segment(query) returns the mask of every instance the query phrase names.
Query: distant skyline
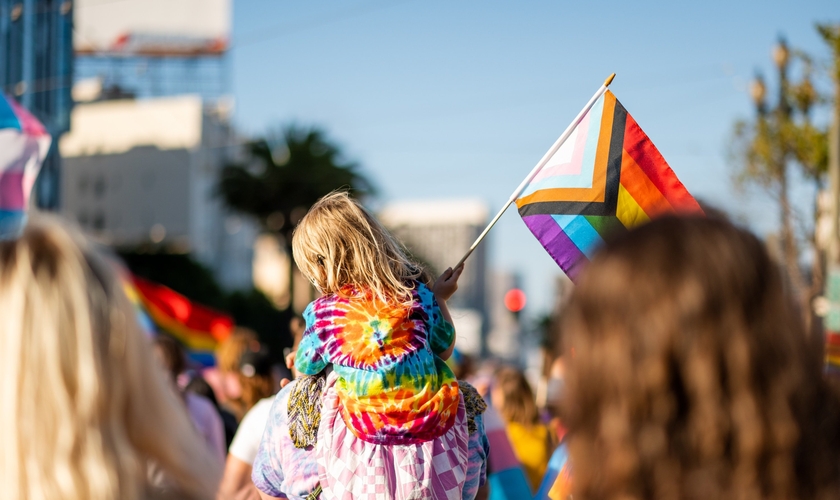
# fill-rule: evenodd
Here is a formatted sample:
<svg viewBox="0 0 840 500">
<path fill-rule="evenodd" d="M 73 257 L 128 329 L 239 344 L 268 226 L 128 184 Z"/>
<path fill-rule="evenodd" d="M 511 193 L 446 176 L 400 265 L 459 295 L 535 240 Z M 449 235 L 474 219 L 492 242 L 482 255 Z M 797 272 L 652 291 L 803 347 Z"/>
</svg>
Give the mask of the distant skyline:
<svg viewBox="0 0 840 500">
<path fill-rule="evenodd" d="M 234 0 L 232 43 L 233 92 L 236 100 L 235 122 L 242 132 L 256 137 L 290 122 L 321 126 L 376 183 L 381 193 L 377 205 L 396 200 L 464 197 L 485 199 L 494 214 L 610 72 L 618 73 L 612 88 L 694 196 L 723 209 L 762 235 L 776 228 L 776 213 L 765 197 L 735 193 L 726 154 L 735 119 L 753 117 L 754 109 L 746 89 L 756 70 L 764 71 L 772 97 L 776 82 L 769 52 L 780 34 L 792 46 L 824 59 L 829 54 L 814 29 L 815 22 L 840 22 L 840 7 L 835 0 L 800 2 L 787 1 L 623 2 L 484 2 L 400 1 L 292 2 L 268 0 Z M 490 234 L 490 266 L 523 274 L 529 299 L 527 315 L 545 314 L 553 299 L 555 277 L 562 273 L 521 221 L 513 207 Z M 796 190 L 803 209 L 809 209 L 808 190 Z"/>
</svg>

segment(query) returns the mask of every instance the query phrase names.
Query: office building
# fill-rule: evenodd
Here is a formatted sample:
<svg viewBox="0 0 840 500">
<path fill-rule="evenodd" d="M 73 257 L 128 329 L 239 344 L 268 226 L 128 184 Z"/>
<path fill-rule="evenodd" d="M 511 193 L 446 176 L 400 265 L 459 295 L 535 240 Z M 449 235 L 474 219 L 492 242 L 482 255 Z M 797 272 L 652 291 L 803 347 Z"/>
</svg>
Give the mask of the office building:
<svg viewBox="0 0 840 500">
<path fill-rule="evenodd" d="M 414 257 L 427 266 L 437 275 L 447 268 L 455 265 L 464 255 L 488 222 L 488 207 L 483 201 L 469 199 L 404 201 L 387 204 L 379 214 L 380 219 L 405 246 Z M 487 239 L 472 254 L 459 281 L 459 288 L 449 303 L 458 332 L 458 348 L 469 354 L 483 356 L 486 352 L 486 336 L 489 327 L 487 305 Z"/>
<path fill-rule="evenodd" d="M 44 124 L 53 139 L 52 147 L 42 167 L 33 195 L 37 204 L 43 208 L 56 209 L 59 203 L 59 175 L 61 162 L 56 147 L 59 137 L 68 130 L 72 106 L 71 91 L 73 71 L 73 3 L 69 0 L 0 0 L 0 89 L 5 93 L 18 101 Z"/>
<path fill-rule="evenodd" d="M 181 96 L 138 100 L 113 100 L 78 104 L 72 112 L 72 130 L 62 138 L 60 147 L 64 162 L 61 190 L 63 215 L 77 221 L 88 232 L 103 242 L 118 248 L 148 247 L 174 252 L 189 253 L 211 269 L 221 284 L 231 290 L 251 287 L 253 243 L 257 232 L 255 223 L 226 209 L 217 191 L 219 172 L 237 151 L 227 109 L 206 105 L 198 95 Z"/>
</svg>

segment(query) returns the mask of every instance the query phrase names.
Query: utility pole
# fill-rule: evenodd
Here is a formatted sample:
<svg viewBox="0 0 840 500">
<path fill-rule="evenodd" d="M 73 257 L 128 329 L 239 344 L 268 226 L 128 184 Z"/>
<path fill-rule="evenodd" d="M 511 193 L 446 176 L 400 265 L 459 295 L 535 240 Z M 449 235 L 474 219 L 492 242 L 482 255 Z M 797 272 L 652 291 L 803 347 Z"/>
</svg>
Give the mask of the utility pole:
<svg viewBox="0 0 840 500">
<path fill-rule="evenodd" d="M 829 237 L 826 254 L 826 266 L 828 270 L 828 278 L 825 284 L 825 295 L 830 305 L 825 320 L 825 327 L 827 331 L 827 341 L 833 335 L 840 333 L 840 289 L 840 26 L 819 26 L 818 30 L 831 49 L 832 61 L 830 70 L 833 86 L 832 120 L 828 135 L 828 144 L 829 154 L 828 165 L 830 200 L 829 214 L 830 218 L 830 226 Z M 831 354 L 831 346 L 829 345 L 828 354 Z"/>
<path fill-rule="evenodd" d="M 772 50 L 772 58 L 778 74 L 778 95 L 775 104 L 768 104 L 766 99 L 767 90 L 762 77 L 759 73 L 751 85 L 750 92 L 755 104 L 757 114 L 754 144 L 770 144 L 769 148 L 762 156 L 761 161 L 767 176 L 773 179 L 774 194 L 778 197 L 780 230 L 779 229 L 780 257 L 793 295 L 800 301 L 806 296 L 806 289 L 799 263 L 799 253 L 794 226 L 793 210 L 790 198 L 789 179 L 789 164 L 792 154 L 790 142 L 786 137 L 784 132 L 793 122 L 794 109 L 789 99 L 789 84 L 788 73 L 791 54 L 785 40 L 781 38 Z"/>
<path fill-rule="evenodd" d="M 838 53 L 835 58 L 833 73 L 834 98 L 833 102 L 832 119 L 828 140 L 829 154 L 828 167 L 831 197 L 831 228 L 828 252 L 828 263 L 831 270 L 837 270 L 840 265 L 840 60 L 836 59 L 840 56 Z"/>
</svg>

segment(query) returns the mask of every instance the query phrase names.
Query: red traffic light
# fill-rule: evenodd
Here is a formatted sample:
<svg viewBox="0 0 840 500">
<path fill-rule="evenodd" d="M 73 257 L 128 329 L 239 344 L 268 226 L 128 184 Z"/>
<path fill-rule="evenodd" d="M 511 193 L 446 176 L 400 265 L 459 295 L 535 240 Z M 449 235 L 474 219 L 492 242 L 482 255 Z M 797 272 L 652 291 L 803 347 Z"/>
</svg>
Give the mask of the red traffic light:
<svg viewBox="0 0 840 500">
<path fill-rule="evenodd" d="M 516 313 L 524 309 L 526 302 L 526 295 L 522 290 L 515 288 L 507 292 L 504 297 L 504 306 L 510 311 Z"/>
</svg>

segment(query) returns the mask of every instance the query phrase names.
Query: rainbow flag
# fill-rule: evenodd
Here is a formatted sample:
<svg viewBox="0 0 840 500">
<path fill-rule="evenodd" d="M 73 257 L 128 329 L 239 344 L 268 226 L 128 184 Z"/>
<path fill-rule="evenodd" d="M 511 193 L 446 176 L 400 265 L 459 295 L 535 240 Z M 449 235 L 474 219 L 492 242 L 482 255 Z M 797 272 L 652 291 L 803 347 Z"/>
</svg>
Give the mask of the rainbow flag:
<svg viewBox="0 0 840 500">
<path fill-rule="evenodd" d="M 135 311 L 136 318 L 143 332 L 147 335 L 151 337 L 157 334 L 157 329 L 147 312 L 138 292 L 131 279 L 131 277 L 122 272 L 120 276 L 124 292 L 133 306 Z"/>
<path fill-rule="evenodd" d="M 702 213 L 702 209 L 682 184 L 648 137 L 610 91 L 606 91 L 585 115 L 566 141 L 527 185 L 516 200 L 519 212 L 525 223 L 565 273 L 574 280 L 585 263 L 589 260 L 609 232 L 628 229 L 644 223 L 658 215 L 677 213 Z"/>
<path fill-rule="evenodd" d="M 183 344 L 191 360 L 203 366 L 211 366 L 215 364 L 214 352 L 217 346 L 231 334 L 235 323 L 231 317 L 198 304 L 167 287 L 138 277 L 133 275 L 131 282 L 142 307 L 151 319 L 158 331 L 171 335 Z"/>
</svg>

